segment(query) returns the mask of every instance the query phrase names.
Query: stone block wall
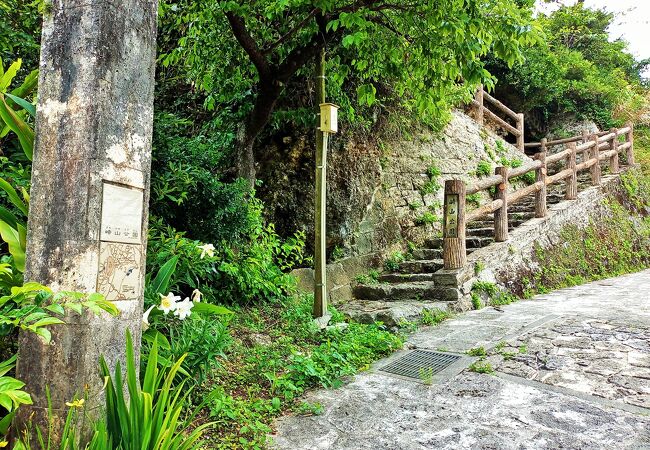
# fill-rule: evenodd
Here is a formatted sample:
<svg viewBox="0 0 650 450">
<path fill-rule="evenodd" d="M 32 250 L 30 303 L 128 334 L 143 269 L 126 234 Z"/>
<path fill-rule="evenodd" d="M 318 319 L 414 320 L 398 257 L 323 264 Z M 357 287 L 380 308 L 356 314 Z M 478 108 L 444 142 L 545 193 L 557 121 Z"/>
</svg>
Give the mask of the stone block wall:
<svg viewBox="0 0 650 450">
<path fill-rule="evenodd" d="M 371 201 L 359 224 L 345 243 L 352 255 L 362 255 L 374 252 L 384 253 L 393 248 L 404 248 L 409 241 L 419 246 L 425 239 L 439 235 L 441 227 L 439 222 L 421 224 L 419 220 L 425 213 L 432 214 L 437 220 L 442 217 L 444 181 L 451 178 L 474 179 L 478 164 L 482 161 L 489 163 L 492 171 L 504 160 L 530 162 L 528 158 L 511 145 L 481 129 L 471 118 L 459 111 L 455 111 L 449 124 L 440 134 L 422 133 L 407 141 L 401 141 L 386 144 L 381 162 L 381 173 Z M 431 168 L 437 169 L 441 175 L 433 177 L 428 173 Z M 437 186 L 436 192 L 430 192 L 430 186 Z"/>
</svg>

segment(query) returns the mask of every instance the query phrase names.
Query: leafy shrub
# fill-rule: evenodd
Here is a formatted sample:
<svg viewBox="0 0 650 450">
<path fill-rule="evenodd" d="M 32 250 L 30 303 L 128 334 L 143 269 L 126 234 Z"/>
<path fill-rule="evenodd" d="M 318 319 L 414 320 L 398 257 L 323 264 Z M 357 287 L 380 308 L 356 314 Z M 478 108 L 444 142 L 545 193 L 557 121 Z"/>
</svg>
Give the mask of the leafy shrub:
<svg viewBox="0 0 650 450">
<path fill-rule="evenodd" d="M 489 361 L 481 360 L 476 361 L 469 366 L 468 370 L 472 372 L 483 374 L 490 374 L 494 373 L 494 369 Z"/>
<path fill-rule="evenodd" d="M 440 222 L 440 218 L 436 215 L 429 211 L 427 211 L 416 217 L 414 221 L 416 225 L 420 226 Z"/>
<path fill-rule="evenodd" d="M 186 231 L 192 238 L 207 242 L 218 242 L 225 241 L 229 244 L 239 244 L 245 242 L 251 230 L 256 227 L 260 219 L 248 205 L 253 194 L 244 179 L 231 182 L 224 181 L 225 168 L 229 165 L 229 148 L 231 137 L 210 133 L 191 136 L 193 132 L 192 123 L 169 114 L 158 114 L 154 123 L 154 132 L 151 195 L 151 214 L 163 219 L 165 223 L 179 230 Z"/>
<path fill-rule="evenodd" d="M 434 194 L 441 189 L 442 185 L 439 182 L 439 177 L 442 172 L 437 166 L 432 164 L 427 168 L 426 173 L 429 179 L 420 189 L 421 195 L 425 195 Z"/>
<path fill-rule="evenodd" d="M 66 310 L 81 313 L 84 308 L 96 314 L 104 311 L 114 315 L 118 314 L 117 308 L 100 294 L 87 294 L 72 292 L 62 292 L 54 293 L 47 287 L 30 281 L 23 286 L 15 286 L 11 288 L 11 293 L 0 298 L 0 335 L 4 341 L 15 337 L 18 329 L 38 335 L 43 342 L 47 344 L 51 342 L 51 333 L 47 326 L 62 324 Z M 13 355 L 0 364 L 0 406 L 4 409 L 0 423 L 0 435 L 6 435 L 10 426 L 16 411 L 20 406 L 32 404 L 32 399 L 30 394 L 22 389 L 25 385 L 22 381 L 6 375 L 14 370 L 17 355 Z M 5 273 L 11 270 L 7 264 L 1 264 L 0 271 Z"/>
<path fill-rule="evenodd" d="M 546 38 L 534 46 L 524 49 L 525 61 L 509 67 L 495 60 L 488 63 L 488 67 L 500 80 L 496 93 L 517 110 L 528 114 L 536 112 L 546 119 L 558 115 L 594 120 L 601 128 L 606 129 L 625 121 L 641 118 L 648 107 L 641 90 L 641 75 L 649 61 L 637 62 L 628 51 L 623 40 L 610 40 L 608 29 L 614 20 L 614 15 L 603 10 L 591 9 L 579 2 L 573 6 L 563 6 L 548 16 L 540 15 L 537 20 L 539 26 L 544 30 Z"/>
<path fill-rule="evenodd" d="M 436 325 L 450 318 L 452 313 L 436 308 L 431 309 L 423 309 L 421 316 L 421 320 L 422 324 L 431 326 L 432 325 Z"/>
<path fill-rule="evenodd" d="M 468 204 L 475 207 L 479 207 L 480 205 L 481 196 L 480 192 L 475 192 L 477 193 L 471 194 L 466 196 L 466 200 L 467 204 Z"/>
<path fill-rule="evenodd" d="M 440 184 L 436 179 L 431 179 L 426 182 L 420 189 L 420 192 L 422 196 L 426 195 L 433 194 L 440 190 L 442 186 Z"/>
<path fill-rule="evenodd" d="M 355 277 L 355 281 L 361 284 L 365 284 L 369 285 L 376 284 L 379 282 L 380 273 L 376 270 L 370 270 L 367 275 L 362 274 Z"/>
<path fill-rule="evenodd" d="M 487 176 L 491 174 L 492 172 L 492 168 L 491 164 L 487 161 L 481 160 L 478 164 L 475 172 L 476 176 Z"/>
<path fill-rule="evenodd" d="M 283 242 L 276 233 L 273 226 L 263 224 L 261 202 L 251 197 L 247 205 L 249 217 L 255 220 L 254 226 L 247 230 L 247 234 L 240 245 L 229 245 L 228 241 L 215 242 L 214 252 L 212 256 L 202 257 L 202 242 L 186 238 L 184 232 L 176 232 L 171 226 L 164 226 L 160 220 L 151 223 L 149 239 L 148 268 L 152 273 L 160 269 L 164 263 L 174 256 L 178 256 L 178 264 L 170 284 L 173 289 L 188 297 L 195 288 L 201 290 L 209 301 L 217 303 L 249 303 L 255 301 L 274 301 L 293 290 L 295 281 L 287 272 L 303 261 L 304 236 L 301 232 Z"/>
<path fill-rule="evenodd" d="M 472 293 L 472 303 L 477 310 L 476 306 L 481 305 L 480 297 L 484 296 L 489 304 L 494 306 L 511 304 L 519 299 L 517 297 L 508 291 L 502 289 L 494 283 L 478 281 L 473 284 L 471 291 Z"/>
</svg>

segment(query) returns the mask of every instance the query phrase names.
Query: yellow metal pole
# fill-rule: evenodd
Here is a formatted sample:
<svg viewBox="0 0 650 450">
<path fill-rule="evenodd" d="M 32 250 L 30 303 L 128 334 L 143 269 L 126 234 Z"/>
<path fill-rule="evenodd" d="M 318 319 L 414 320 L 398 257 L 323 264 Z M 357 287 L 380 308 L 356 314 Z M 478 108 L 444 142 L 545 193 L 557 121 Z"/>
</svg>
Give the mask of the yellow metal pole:
<svg viewBox="0 0 650 450">
<path fill-rule="evenodd" d="M 326 189 L 327 155 L 328 133 L 321 131 L 319 126 L 316 133 L 316 155 L 315 220 L 315 251 L 314 255 L 315 273 L 313 317 L 317 319 L 325 318 L 327 314 L 327 302 L 328 298 L 326 272 Z M 325 73 L 325 51 L 323 48 L 317 62 L 317 92 L 319 105 L 325 103 L 326 98 Z"/>
</svg>

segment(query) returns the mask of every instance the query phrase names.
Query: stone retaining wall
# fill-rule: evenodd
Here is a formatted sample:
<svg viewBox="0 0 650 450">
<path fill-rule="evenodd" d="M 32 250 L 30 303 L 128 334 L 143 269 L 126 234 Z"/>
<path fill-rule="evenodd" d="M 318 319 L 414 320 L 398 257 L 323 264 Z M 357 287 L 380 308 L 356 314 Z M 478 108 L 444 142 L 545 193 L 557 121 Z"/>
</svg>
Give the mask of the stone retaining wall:
<svg viewBox="0 0 650 450">
<path fill-rule="evenodd" d="M 341 303 L 352 299 L 351 285 L 357 275 L 367 274 L 371 268 L 381 268 L 383 260 L 390 253 L 397 250 L 405 251 L 409 241 L 420 247 L 426 239 L 440 235 L 440 222 L 424 223 L 418 221 L 426 212 L 436 218 L 442 217 L 443 190 L 445 180 L 452 178 L 473 179 L 480 160 L 489 163 L 492 173 L 495 167 L 502 164 L 502 159 L 510 161 L 518 159 L 527 164 L 531 160 L 505 141 L 483 130 L 470 117 L 459 111 L 454 111 L 450 122 L 442 133 L 435 135 L 430 132 L 422 132 L 409 139 L 381 144 L 380 170 L 370 200 L 361 214 L 340 214 L 342 192 L 332 193 L 328 191 L 328 224 L 328 242 L 337 242 L 346 257 L 328 265 L 328 289 L 331 303 Z M 299 289 L 310 293 L 313 289 L 313 271 L 309 269 L 300 269 L 293 272 L 299 279 Z M 331 224 L 331 217 L 349 217 L 344 224 Z M 440 175 L 432 177 L 428 172 L 433 167 L 439 170 Z M 439 187 L 429 194 L 426 185 Z M 350 199 L 348 207 L 356 207 L 356 200 Z M 362 217 L 358 222 L 350 223 L 351 217 Z M 364 174 L 350 173 L 350 178 Z M 339 173 L 336 167 L 332 167 L 332 173 Z"/>
<path fill-rule="evenodd" d="M 585 226 L 592 220 L 602 216 L 607 210 L 604 199 L 615 192 L 620 184 L 619 176 L 610 176 L 602 177 L 602 185 L 598 187 L 591 187 L 579 193 L 575 201 L 564 201 L 549 208 L 547 217 L 542 219 L 531 219 L 510 233 L 509 240 L 501 243 L 494 243 L 476 251 L 468 256 L 466 266 L 459 270 L 441 270 L 436 273 L 436 282 L 445 285 L 458 287 L 462 295 L 461 299 L 454 308 L 461 311 L 472 309 L 471 298 L 471 289 L 475 282 L 480 281 L 495 283 L 507 289 L 520 282 L 519 275 L 524 271 L 535 271 L 537 267 L 534 257 L 534 252 L 537 245 L 546 248 L 561 244 L 560 234 L 564 226 L 569 224 Z M 480 273 L 474 273 L 477 265 L 481 267 Z"/>
</svg>

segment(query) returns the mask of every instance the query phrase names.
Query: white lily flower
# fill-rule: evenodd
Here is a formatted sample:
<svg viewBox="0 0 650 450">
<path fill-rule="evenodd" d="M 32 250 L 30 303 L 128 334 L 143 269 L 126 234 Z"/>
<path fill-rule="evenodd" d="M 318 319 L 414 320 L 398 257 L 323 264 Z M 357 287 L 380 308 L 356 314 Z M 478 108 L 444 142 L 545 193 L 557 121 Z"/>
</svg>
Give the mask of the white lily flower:
<svg viewBox="0 0 650 450">
<path fill-rule="evenodd" d="M 171 292 L 166 296 L 159 294 L 161 298 L 161 302 L 159 307 L 164 314 L 168 314 L 171 311 L 175 311 L 177 307 L 177 303 L 181 297 L 176 296 Z"/>
<path fill-rule="evenodd" d="M 200 290 L 196 289 L 194 289 L 192 293 L 192 301 L 195 302 L 200 302 L 203 295 L 203 294 Z"/>
<path fill-rule="evenodd" d="M 146 331 L 149 327 L 150 325 L 148 319 L 149 315 L 154 307 L 156 306 L 154 305 L 153 305 L 144 312 L 142 320 L 142 331 Z"/>
<path fill-rule="evenodd" d="M 206 255 L 210 257 L 214 257 L 214 253 L 215 247 L 211 244 L 205 244 L 198 247 L 198 248 L 202 250 L 200 257 L 202 260 Z"/>
<path fill-rule="evenodd" d="M 180 320 L 184 320 L 191 315 L 191 310 L 194 305 L 190 299 L 186 297 L 183 301 L 177 303 L 174 313 Z"/>
</svg>

